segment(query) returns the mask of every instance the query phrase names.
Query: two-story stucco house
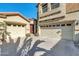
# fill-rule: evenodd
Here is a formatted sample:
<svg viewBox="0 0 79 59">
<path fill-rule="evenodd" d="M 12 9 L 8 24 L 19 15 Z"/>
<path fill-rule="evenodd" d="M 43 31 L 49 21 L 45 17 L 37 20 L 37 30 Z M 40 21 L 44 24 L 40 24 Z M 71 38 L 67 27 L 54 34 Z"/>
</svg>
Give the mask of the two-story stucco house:
<svg viewBox="0 0 79 59">
<path fill-rule="evenodd" d="M 79 4 L 77 3 L 39 3 L 37 7 L 38 7 L 38 13 L 39 27 L 39 34 L 40 36 L 49 37 L 56 39 L 64 39 L 73 40 L 78 39 L 79 33 Z"/>
<path fill-rule="evenodd" d="M 28 18 L 26 18 L 21 14 L 17 12 L 0 12 L 0 22 L 4 22 L 6 24 L 6 28 L 7 32 L 9 32 L 12 38 L 23 37 L 28 33 L 30 33 L 30 22 Z"/>
</svg>

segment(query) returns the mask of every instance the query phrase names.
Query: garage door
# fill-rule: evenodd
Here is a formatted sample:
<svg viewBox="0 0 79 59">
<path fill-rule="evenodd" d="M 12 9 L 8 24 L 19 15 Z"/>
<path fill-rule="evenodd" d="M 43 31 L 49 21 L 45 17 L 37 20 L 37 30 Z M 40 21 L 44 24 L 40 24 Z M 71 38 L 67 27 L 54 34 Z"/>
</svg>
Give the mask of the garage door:
<svg viewBox="0 0 79 59">
<path fill-rule="evenodd" d="M 25 27 L 20 25 L 21 26 L 15 25 L 9 25 L 11 26 L 7 26 L 7 32 L 8 32 L 12 33 L 10 34 L 12 38 L 23 37 L 25 36 Z"/>
<path fill-rule="evenodd" d="M 62 36 L 61 34 L 62 38 L 62 39 L 66 39 L 70 40 L 73 39 L 73 32 L 74 34 L 73 26 L 65 26 L 60 28 L 62 28 Z"/>
<path fill-rule="evenodd" d="M 55 25 L 54 28 L 52 24 L 49 28 L 49 26 L 45 27 L 43 27 L 45 26 L 41 27 L 41 36 L 54 38 L 58 38 L 67 39 L 71 40 L 73 37 L 73 28 L 72 24 L 60 24 L 59 26 Z"/>
<path fill-rule="evenodd" d="M 60 38 L 61 36 L 61 32 L 60 34 L 61 30 L 62 29 L 58 29 L 54 28 L 56 29 L 49 28 L 51 29 L 46 28 L 48 29 L 44 28 L 41 28 L 41 35 L 44 36 L 52 38 Z"/>
</svg>

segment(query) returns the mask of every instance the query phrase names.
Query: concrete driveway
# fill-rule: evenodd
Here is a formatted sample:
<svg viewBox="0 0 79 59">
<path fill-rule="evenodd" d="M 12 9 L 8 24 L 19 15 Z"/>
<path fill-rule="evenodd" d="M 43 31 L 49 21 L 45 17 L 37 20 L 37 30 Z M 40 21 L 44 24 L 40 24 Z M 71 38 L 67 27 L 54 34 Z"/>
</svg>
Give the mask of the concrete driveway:
<svg viewBox="0 0 79 59">
<path fill-rule="evenodd" d="M 33 36 L 32 35 L 33 41 L 32 45 L 36 40 L 42 40 L 46 41 L 42 43 L 37 46 L 45 49 L 48 51 L 44 52 L 43 51 L 37 52 L 35 53 L 36 57 L 37 55 L 48 56 L 79 56 L 79 48 L 77 48 L 74 44 L 72 40 L 63 39 L 59 38 L 61 39 L 54 38 L 44 37 L 39 37 L 41 36 L 37 37 Z"/>
</svg>

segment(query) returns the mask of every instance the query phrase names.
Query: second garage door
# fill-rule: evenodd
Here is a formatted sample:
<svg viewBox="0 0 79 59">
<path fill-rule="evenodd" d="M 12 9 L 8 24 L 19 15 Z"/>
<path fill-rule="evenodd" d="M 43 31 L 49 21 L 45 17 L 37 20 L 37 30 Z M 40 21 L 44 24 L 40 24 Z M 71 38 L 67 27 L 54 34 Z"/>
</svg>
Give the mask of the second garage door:
<svg viewBox="0 0 79 59">
<path fill-rule="evenodd" d="M 54 38 L 59 38 L 66 39 L 70 40 L 73 39 L 73 24 L 69 23 L 70 24 L 62 24 L 56 25 L 58 24 L 54 25 L 42 26 L 41 27 L 41 36 Z"/>
</svg>

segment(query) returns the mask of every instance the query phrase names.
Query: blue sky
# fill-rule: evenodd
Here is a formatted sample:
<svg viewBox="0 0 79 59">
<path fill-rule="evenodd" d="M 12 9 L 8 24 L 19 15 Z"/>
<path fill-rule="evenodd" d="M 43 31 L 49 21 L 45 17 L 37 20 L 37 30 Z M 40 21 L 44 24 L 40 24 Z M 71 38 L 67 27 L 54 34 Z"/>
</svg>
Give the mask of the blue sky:
<svg viewBox="0 0 79 59">
<path fill-rule="evenodd" d="M 0 12 L 18 12 L 22 13 L 25 17 L 32 18 L 36 18 L 37 16 L 37 10 L 36 5 L 38 4 L 34 3 L 0 3 Z"/>
</svg>

